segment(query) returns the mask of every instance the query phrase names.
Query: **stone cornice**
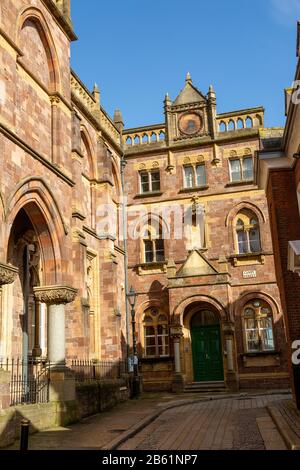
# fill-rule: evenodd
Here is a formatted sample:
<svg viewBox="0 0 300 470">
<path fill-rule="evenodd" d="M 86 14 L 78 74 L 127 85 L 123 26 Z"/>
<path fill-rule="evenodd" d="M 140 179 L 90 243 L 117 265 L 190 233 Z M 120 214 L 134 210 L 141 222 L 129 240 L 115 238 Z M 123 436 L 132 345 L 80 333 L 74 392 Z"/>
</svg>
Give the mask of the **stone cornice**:
<svg viewBox="0 0 300 470">
<path fill-rule="evenodd" d="M 77 289 L 72 288 L 68 286 L 62 286 L 56 285 L 58 286 L 43 286 L 34 288 L 34 295 L 37 301 L 44 303 L 48 305 L 52 305 L 67 304 L 72 302 L 75 300 L 77 293 Z"/>
<path fill-rule="evenodd" d="M 74 34 L 73 27 L 71 21 L 67 21 L 67 20 L 62 14 L 53 1 L 54 0 L 41 0 L 44 4 L 52 14 L 70 41 L 76 41 L 78 38 L 75 33 Z"/>
<path fill-rule="evenodd" d="M 150 154 L 156 155 L 160 155 L 169 151 L 174 153 L 187 150 L 194 149 L 201 150 L 201 147 L 206 147 L 216 145 L 228 144 L 229 143 L 233 145 L 238 142 L 249 140 L 259 139 L 259 128 L 249 128 L 229 132 L 219 133 L 217 137 L 214 139 L 208 136 L 192 139 L 188 139 L 176 141 L 172 141 L 169 145 L 164 141 L 146 145 L 125 146 L 125 159 L 127 160 Z"/>
<path fill-rule="evenodd" d="M 15 44 L 15 43 L 6 33 L 1 27 L 0 29 L 0 33 L 10 46 L 16 51 L 17 55 L 22 56 L 23 54 L 19 47 Z"/>
<path fill-rule="evenodd" d="M 11 265 L 0 263 L 0 286 L 8 284 L 12 284 L 15 280 L 16 276 L 18 273 L 18 268 L 16 268 Z"/>
<path fill-rule="evenodd" d="M 11 130 L 2 123 L 0 123 L 0 132 L 14 143 L 21 147 L 24 151 L 28 153 L 34 158 L 39 161 L 59 177 L 71 187 L 75 186 L 75 183 L 63 172 L 59 168 L 55 166 L 39 153 L 31 147 L 20 138 Z"/>
</svg>

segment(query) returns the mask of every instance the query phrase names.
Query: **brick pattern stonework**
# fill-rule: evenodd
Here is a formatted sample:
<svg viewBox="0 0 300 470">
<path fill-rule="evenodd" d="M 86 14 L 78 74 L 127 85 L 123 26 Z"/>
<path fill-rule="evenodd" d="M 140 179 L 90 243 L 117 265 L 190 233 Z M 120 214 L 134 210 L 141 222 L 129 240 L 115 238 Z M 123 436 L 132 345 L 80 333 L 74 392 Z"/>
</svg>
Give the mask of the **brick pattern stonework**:
<svg viewBox="0 0 300 470">
<path fill-rule="evenodd" d="M 138 237 L 128 238 L 128 280 L 137 292 L 137 339 L 144 389 L 171 390 L 176 368 L 176 384 L 193 382 L 195 378 L 191 324 L 195 308 L 212 310 L 218 318 L 221 343 L 221 366 L 224 371 L 224 388 L 288 387 L 287 356 L 282 306 L 276 277 L 269 211 L 265 189 L 259 186 L 256 155 L 261 146 L 259 129 L 263 127 L 263 108 L 249 109 L 218 115 L 213 87 L 205 96 L 196 88 L 188 74 L 184 88 L 176 100 L 165 98 L 165 123 L 125 131 L 120 112 L 112 120 L 102 107 L 98 87 L 91 93 L 70 68 L 70 41 L 77 39 L 72 29 L 69 0 L 2 0 L 0 6 L 0 145 L 2 152 L 0 163 L 0 273 L 5 282 L 0 282 L 0 355 L 13 357 L 24 355 L 23 331 L 28 324 L 29 352 L 41 350 L 47 356 L 47 329 L 55 332 L 55 322 L 62 320 L 57 312 L 65 316 L 66 356 L 70 359 L 83 358 L 109 360 L 126 358 L 130 323 L 126 317 L 124 250 L 121 216 L 116 231 L 113 227 L 105 228 L 105 208 L 119 216 L 122 202 L 121 157 L 126 154 L 125 184 L 128 207 L 128 231 L 138 232 L 148 220 L 148 214 L 177 206 L 170 223 L 171 233 L 180 213 L 179 229 L 187 218 L 201 207 L 202 221 L 199 226 L 190 220 L 182 236 L 171 236 L 164 241 L 165 260 L 146 264 L 143 240 Z M 272 312 L 275 351 L 251 355 L 247 353 L 242 315 L 246 303 L 255 299 L 266 302 Z M 241 210 L 253 214 L 260 226 L 260 252 L 239 256 L 234 225 Z M 149 307 L 164 318 L 164 339 L 155 339 L 156 354 L 146 357 L 144 334 L 144 314 Z M 241 162 L 252 157 L 254 171 L 253 178 L 231 182 L 231 159 Z M 183 167 L 188 166 L 204 165 L 206 182 L 195 188 L 185 188 Z M 160 190 L 141 195 L 139 171 L 160 171 Z M 131 212 L 142 207 L 144 216 L 135 228 Z M 5 266 L 13 266 L 13 274 L 5 274 Z M 159 347 L 162 340 L 165 349 L 158 358 Z M 177 336 L 168 333 L 174 328 L 180 330 Z M 66 307 L 55 309 L 55 302 Z"/>
</svg>

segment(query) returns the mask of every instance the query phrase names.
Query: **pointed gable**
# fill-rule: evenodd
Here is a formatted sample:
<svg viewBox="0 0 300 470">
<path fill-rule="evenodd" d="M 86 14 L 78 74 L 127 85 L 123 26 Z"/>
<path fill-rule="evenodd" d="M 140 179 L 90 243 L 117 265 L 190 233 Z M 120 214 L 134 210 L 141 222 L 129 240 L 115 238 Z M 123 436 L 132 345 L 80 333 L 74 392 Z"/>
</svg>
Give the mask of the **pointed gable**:
<svg viewBox="0 0 300 470">
<path fill-rule="evenodd" d="M 174 102 L 173 101 L 173 106 L 176 106 L 186 104 L 206 101 L 206 99 L 202 93 L 192 84 L 192 80 L 189 73 L 188 73 L 185 86 L 181 91 Z"/>
<path fill-rule="evenodd" d="M 197 250 L 193 250 L 189 255 L 186 261 L 177 274 L 177 277 L 200 276 L 205 275 L 217 275 L 218 273 L 216 270 L 209 262 L 201 252 Z"/>
</svg>

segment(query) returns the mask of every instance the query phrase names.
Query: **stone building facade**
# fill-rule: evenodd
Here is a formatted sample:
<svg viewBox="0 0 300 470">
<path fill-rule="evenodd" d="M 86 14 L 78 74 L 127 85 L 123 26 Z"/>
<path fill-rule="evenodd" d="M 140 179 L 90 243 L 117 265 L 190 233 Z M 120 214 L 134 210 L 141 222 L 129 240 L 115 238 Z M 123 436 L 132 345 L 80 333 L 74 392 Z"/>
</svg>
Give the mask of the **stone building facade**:
<svg viewBox="0 0 300 470">
<path fill-rule="evenodd" d="M 139 328 L 138 336 L 144 385 L 147 389 L 168 389 L 198 382 L 204 387 L 250 388 L 287 386 L 286 340 L 281 302 L 275 274 L 274 259 L 266 194 L 258 185 L 257 152 L 260 148 L 260 135 L 264 119 L 264 108 L 247 109 L 218 115 L 216 108 L 216 95 L 212 87 L 205 96 L 193 84 L 188 73 L 185 85 L 176 99 L 165 98 L 165 122 L 157 125 L 124 130 L 123 138 L 127 163 L 125 176 L 128 201 L 128 225 L 131 236 L 128 241 L 129 281 L 138 293 L 137 311 Z M 136 229 L 136 212 L 139 212 L 139 227 Z M 167 338 L 167 324 L 170 328 Z"/>
<path fill-rule="evenodd" d="M 281 299 L 285 315 L 285 320 L 288 342 L 289 364 L 293 388 L 299 409 L 300 407 L 300 371 L 299 358 L 300 336 L 300 308 L 299 304 L 300 272 L 300 164 L 300 136 L 299 131 L 300 119 L 298 82 L 300 78 L 300 25 L 298 21 L 297 50 L 298 63 L 296 71 L 294 86 L 286 90 L 286 125 L 284 131 L 274 130 L 270 132 L 264 132 L 261 137 L 261 150 L 259 154 L 259 166 L 260 170 L 259 187 L 266 191 L 268 202 L 274 250 L 276 262 L 276 273 L 281 295 Z M 295 358 L 292 364 L 292 354 Z"/>
<path fill-rule="evenodd" d="M 183 89 L 173 102 L 167 95 L 164 103 L 165 123 L 125 130 L 120 111 L 111 119 L 101 106 L 100 93 L 96 85 L 92 94 L 70 68 L 70 42 L 76 39 L 70 17 L 70 0 L 1 0 L 0 8 L 0 357 L 28 356 L 39 357 L 47 355 L 51 362 L 63 363 L 66 357 L 111 360 L 125 358 L 132 340 L 129 334 L 130 320 L 126 311 L 126 288 L 132 284 L 138 294 L 136 312 L 140 368 L 145 389 L 175 390 L 196 382 L 209 387 L 245 388 L 288 387 L 285 327 L 275 268 L 269 213 L 265 189 L 260 187 L 257 154 L 261 147 L 261 135 L 264 124 L 264 111 L 262 107 L 221 114 L 217 113 L 215 92 L 211 86 L 206 96 L 195 87 L 189 74 Z M 125 268 L 128 257 L 128 282 Z M 121 216 L 126 201 L 126 215 Z M 128 239 L 124 242 L 125 225 Z"/>
<path fill-rule="evenodd" d="M 120 171 L 120 134 L 117 126 L 108 116 L 100 103 L 100 94 L 96 86 L 91 94 L 70 68 L 70 42 L 76 39 L 70 19 L 70 0 L 2 0 L 0 7 L 0 149 L 1 154 L 0 183 L 0 356 L 11 357 L 31 355 L 38 357 L 47 353 L 52 362 L 64 361 L 65 351 L 69 358 L 99 358 L 112 361 L 123 356 L 120 344 L 124 344 L 124 252 L 120 238 L 100 229 L 103 216 L 98 208 L 109 203 L 115 211 L 118 207 L 121 188 Z"/>
</svg>

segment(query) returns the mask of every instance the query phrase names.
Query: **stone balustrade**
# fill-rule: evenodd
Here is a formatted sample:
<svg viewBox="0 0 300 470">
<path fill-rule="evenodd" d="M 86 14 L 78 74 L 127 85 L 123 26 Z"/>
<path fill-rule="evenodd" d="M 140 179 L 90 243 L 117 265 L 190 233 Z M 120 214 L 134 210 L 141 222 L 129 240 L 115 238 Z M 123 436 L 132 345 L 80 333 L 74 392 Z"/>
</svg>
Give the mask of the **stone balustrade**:
<svg viewBox="0 0 300 470">
<path fill-rule="evenodd" d="M 164 142 L 166 138 L 166 129 L 164 124 L 160 124 L 158 125 L 141 128 L 134 129 L 130 129 L 124 132 L 123 137 L 123 141 L 124 145 L 128 148 L 135 146 L 156 144 L 160 142 Z"/>
<path fill-rule="evenodd" d="M 73 71 L 71 75 L 71 90 L 73 95 L 82 106 L 98 121 L 101 128 L 118 146 L 120 143 L 120 134 L 114 123 L 101 106 L 94 96 L 83 84 Z"/>
<path fill-rule="evenodd" d="M 264 108 L 255 108 L 253 109 L 233 112 L 229 113 L 219 114 L 217 117 L 217 129 L 219 133 L 255 128 L 264 127 Z"/>
</svg>

